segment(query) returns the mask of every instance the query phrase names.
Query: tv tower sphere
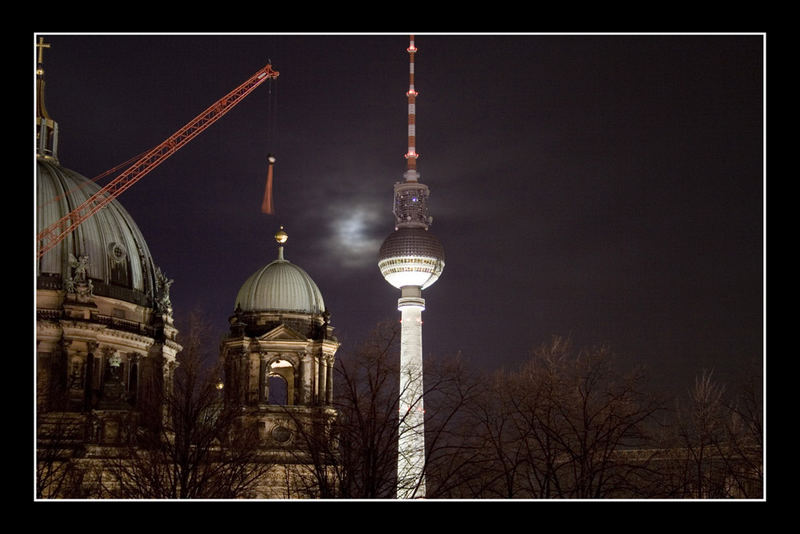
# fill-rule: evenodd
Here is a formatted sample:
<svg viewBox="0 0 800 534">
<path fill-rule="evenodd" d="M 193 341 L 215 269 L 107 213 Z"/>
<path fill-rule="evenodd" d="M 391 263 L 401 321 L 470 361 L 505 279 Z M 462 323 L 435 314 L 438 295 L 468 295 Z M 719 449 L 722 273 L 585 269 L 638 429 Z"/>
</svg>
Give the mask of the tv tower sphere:
<svg viewBox="0 0 800 534">
<path fill-rule="evenodd" d="M 381 273 L 388 283 L 399 289 L 406 287 L 417 287 L 424 289 L 435 283 L 443 271 L 445 258 L 443 246 L 433 234 L 423 227 L 406 227 L 400 226 L 386 238 L 380 249 L 378 265 Z"/>
</svg>

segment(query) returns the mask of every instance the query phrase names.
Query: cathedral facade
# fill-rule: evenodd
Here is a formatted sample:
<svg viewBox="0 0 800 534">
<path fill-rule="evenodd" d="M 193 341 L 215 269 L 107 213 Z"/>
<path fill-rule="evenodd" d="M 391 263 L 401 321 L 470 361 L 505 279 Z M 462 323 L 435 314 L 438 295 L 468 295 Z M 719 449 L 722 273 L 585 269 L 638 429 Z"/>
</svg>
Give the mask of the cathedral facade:
<svg viewBox="0 0 800 534">
<path fill-rule="evenodd" d="M 168 404 L 183 351 L 168 291 L 172 283 L 156 265 L 134 220 L 115 199 L 36 259 L 35 422 L 37 455 L 35 481 L 37 498 L 127 497 L 120 492 L 119 472 L 133 479 L 135 462 L 158 457 L 155 449 L 142 450 L 142 437 L 148 431 L 174 447 L 182 438 L 174 429 L 164 432 L 176 415 Z M 332 369 L 338 345 L 319 289 L 305 271 L 282 257 L 287 235 L 280 230 L 278 257 L 245 281 L 236 298 L 228 332 L 221 344 L 219 356 L 223 374 L 216 403 L 197 415 L 196 428 L 222 413 L 235 414 L 235 424 L 207 444 L 212 451 L 203 460 L 209 473 L 229 457 L 224 449 L 232 427 L 257 436 L 246 451 L 260 467 L 258 480 L 251 481 L 236 497 L 282 497 L 307 496 L 293 491 L 294 482 L 314 459 L 306 452 L 312 440 L 328 439 L 327 429 L 337 412 L 332 408 Z M 37 74 L 36 161 L 36 234 L 52 226 L 98 191 L 99 187 L 83 176 L 62 166 L 58 159 L 58 126 L 45 109 L 41 41 Z"/>
<path fill-rule="evenodd" d="M 63 489 L 66 467 L 55 462 L 106 457 L 113 448 L 126 447 L 134 442 L 142 411 L 159 402 L 170 385 L 181 348 L 173 321 L 169 290 L 171 282 L 155 264 L 142 235 L 132 218 L 118 202 L 114 201 L 82 224 L 36 260 L 36 399 L 37 447 L 49 460 L 46 466 L 37 465 L 37 496 L 45 496 Z M 44 105 L 44 73 L 37 75 L 37 151 L 36 172 L 37 232 L 50 227 L 98 191 L 99 187 L 81 175 L 60 165 L 57 154 L 58 124 L 50 118 Z"/>
</svg>

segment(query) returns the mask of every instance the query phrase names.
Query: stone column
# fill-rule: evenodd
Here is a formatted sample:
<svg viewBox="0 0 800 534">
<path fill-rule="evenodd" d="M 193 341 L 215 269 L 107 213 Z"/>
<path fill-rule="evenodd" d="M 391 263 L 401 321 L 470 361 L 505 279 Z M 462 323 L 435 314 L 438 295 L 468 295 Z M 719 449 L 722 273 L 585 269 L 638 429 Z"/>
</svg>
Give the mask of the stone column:
<svg viewBox="0 0 800 534">
<path fill-rule="evenodd" d="M 264 353 L 259 353 L 259 392 L 258 403 L 267 403 L 269 399 L 268 372 L 267 361 L 267 355 Z"/>
<path fill-rule="evenodd" d="M 326 381 L 325 376 L 325 365 L 324 358 L 321 352 L 317 357 L 318 366 L 317 371 L 317 393 L 316 404 L 323 404 L 325 397 L 325 385 Z"/>
<path fill-rule="evenodd" d="M 248 361 L 249 355 L 247 351 L 243 350 L 238 356 L 236 365 L 237 371 L 236 375 L 239 382 L 237 389 L 237 401 L 240 406 L 246 405 L 247 393 L 249 386 L 249 376 Z"/>
<path fill-rule="evenodd" d="M 133 400 L 134 405 L 138 405 L 140 393 L 141 371 L 140 367 L 141 355 L 137 353 L 129 354 L 128 363 L 129 361 L 128 380 L 128 396 Z"/>
<path fill-rule="evenodd" d="M 67 356 L 67 389 L 68 405 L 70 410 L 80 410 L 85 401 L 85 383 L 86 353 L 79 351 L 75 351 Z"/>
<path fill-rule="evenodd" d="M 333 356 L 329 355 L 326 355 L 326 368 L 327 372 L 326 381 L 326 404 L 330 405 L 333 401 Z"/>
<path fill-rule="evenodd" d="M 311 405 L 313 401 L 313 357 L 310 353 L 305 353 L 302 358 L 300 366 L 301 367 L 302 383 L 302 397 L 299 404 L 306 405 Z"/>
<path fill-rule="evenodd" d="M 177 368 L 178 363 L 173 360 L 165 360 L 162 367 L 162 373 L 163 377 L 162 386 L 163 389 L 158 398 L 165 398 L 172 395 L 173 389 L 173 380 L 175 368 Z M 162 412 L 162 420 L 165 424 L 169 423 L 170 414 L 169 413 L 169 407 L 166 402 L 162 402 L 161 408 Z"/>
<path fill-rule="evenodd" d="M 93 407 L 93 393 L 98 382 L 97 374 L 100 372 L 97 369 L 98 354 L 99 344 L 90 340 L 87 344 L 87 354 L 85 362 L 84 405 L 84 410 L 91 410 Z"/>
</svg>

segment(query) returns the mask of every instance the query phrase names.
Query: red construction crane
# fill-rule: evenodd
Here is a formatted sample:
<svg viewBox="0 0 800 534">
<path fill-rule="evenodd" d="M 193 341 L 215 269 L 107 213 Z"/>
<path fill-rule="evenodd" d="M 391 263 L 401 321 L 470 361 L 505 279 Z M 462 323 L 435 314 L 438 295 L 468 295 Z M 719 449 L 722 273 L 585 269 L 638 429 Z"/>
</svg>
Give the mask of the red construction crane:
<svg viewBox="0 0 800 534">
<path fill-rule="evenodd" d="M 212 124 L 233 108 L 251 92 L 269 78 L 277 78 L 279 74 L 268 64 L 255 73 L 252 77 L 214 104 L 156 147 L 149 151 L 134 164 L 72 211 L 42 231 L 37 236 L 39 258 L 63 239 L 85 220 L 109 203 Z"/>
</svg>

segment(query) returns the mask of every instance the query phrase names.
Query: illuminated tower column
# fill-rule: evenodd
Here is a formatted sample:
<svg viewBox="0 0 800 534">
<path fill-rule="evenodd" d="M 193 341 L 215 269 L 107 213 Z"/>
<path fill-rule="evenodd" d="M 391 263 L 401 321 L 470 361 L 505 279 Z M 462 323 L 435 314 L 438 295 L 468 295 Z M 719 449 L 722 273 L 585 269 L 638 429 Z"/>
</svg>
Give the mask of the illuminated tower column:
<svg viewBox="0 0 800 534">
<path fill-rule="evenodd" d="M 414 55 L 417 50 L 412 36 L 408 50 L 410 57 L 410 80 L 408 93 L 408 150 L 406 154 L 407 166 L 403 181 L 394 185 L 394 199 L 395 231 L 385 240 L 380 249 L 378 265 L 383 277 L 393 286 L 401 290 L 398 306 L 401 316 L 400 386 L 398 444 L 398 473 L 397 498 L 424 498 L 426 489 L 424 473 L 425 457 L 423 391 L 422 312 L 426 305 L 421 292 L 436 281 L 444 269 L 444 251 L 440 242 L 428 230 L 432 220 L 428 213 L 427 203 L 429 188 L 420 182 L 417 170 L 415 100 L 418 94 L 414 87 Z"/>
<path fill-rule="evenodd" d="M 404 286 L 401 291 L 403 296 L 398 300 L 398 309 L 401 313 L 400 379 L 398 450 L 398 483 L 397 494 L 398 498 L 423 498 L 426 490 L 424 474 L 425 454 L 424 425 L 422 336 L 422 313 L 425 301 L 421 296 L 421 289 L 417 286 Z"/>
</svg>

